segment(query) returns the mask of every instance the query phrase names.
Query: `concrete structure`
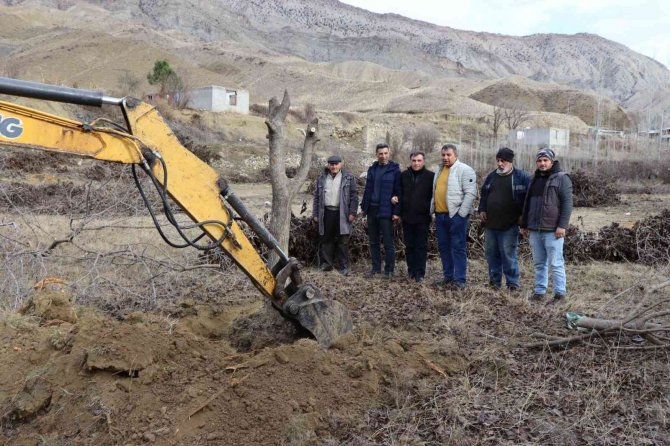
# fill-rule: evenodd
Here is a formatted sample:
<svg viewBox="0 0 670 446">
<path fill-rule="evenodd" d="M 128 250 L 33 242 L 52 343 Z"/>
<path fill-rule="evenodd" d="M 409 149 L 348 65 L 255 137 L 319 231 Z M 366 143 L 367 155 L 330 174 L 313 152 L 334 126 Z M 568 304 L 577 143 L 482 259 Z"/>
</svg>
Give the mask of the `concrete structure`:
<svg viewBox="0 0 670 446">
<path fill-rule="evenodd" d="M 512 130 L 508 135 L 508 141 L 510 145 L 516 148 L 523 148 L 531 151 L 536 150 L 542 147 L 547 147 L 558 153 L 565 153 L 569 147 L 570 137 L 570 131 L 567 129 L 553 128 L 528 128 L 521 130 Z"/>
<path fill-rule="evenodd" d="M 647 136 L 651 139 L 660 139 L 664 142 L 670 142 L 670 127 L 666 127 L 661 129 L 654 129 L 646 131 L 640 132 L 639 135 Z"/>
<path fill-rule="evenodd" d="M 194 89 L 189 92 L 190 97 L 187 105 L 189 108 L 206 110 L 218 112 L 229 111 L 245 114 L 249 114 L 249 94 L 248 90 L 230 90 L 220 86 L 208 86 Z"/>
</svg>

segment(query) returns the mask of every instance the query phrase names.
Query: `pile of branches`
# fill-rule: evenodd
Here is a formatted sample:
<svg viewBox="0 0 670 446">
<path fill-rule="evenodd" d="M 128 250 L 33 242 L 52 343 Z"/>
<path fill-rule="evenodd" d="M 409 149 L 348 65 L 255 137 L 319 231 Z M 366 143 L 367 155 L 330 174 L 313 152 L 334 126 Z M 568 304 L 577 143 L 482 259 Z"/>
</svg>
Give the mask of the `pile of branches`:
<svg viewBox="0 0 670 446">
<path fill-rule="evenodd" d="M 589 261 L 593 260 L 619 262 L 623 261 L 639 263 L 647 265 L 657 265 L 667 263 L 670 258 L 670 210 L 665 209 L 659 214 L 637 222 L 631 228 L 623 227 L 616 223 L 602 228 L 597 232 L 582 232 L 573 226 L 569 228 L 564 249 L 566 259 L 572 261 Z"/>
<path fill-rule="evenodd" d="M 318 264 L 318 259 L 317 249 L 318 245 L 318 227 L 311 217 L 299 217 L 293 216 L 291 222 L 291 230 L 289 244 L 289 255 L 295 257 L 304 264 Z M 367 231 L 367 225 L 363 219 L 356 219 L 353 224 L 349 242 L 349 254 L 351 262 L 370 259 Z M 473 217 L 470 223 L 468 239 L 468 255 L 472 258 L 481 258 L 484 254 L 484 228 L 478 217 Z M 396 250 L 396 259 L 401 260 L 405 258 L 405 247 L 402 236 L 402 225 L 395 223 L 394 228 L 394 239 Z M 433 225 L 431 225 L 428 240 L 428 258 L 439 258 L 436 233 Z M 382 256 L 384 251 L 382 243 Z"/>
<path fill-rule="evenodd" d="M 615 205 L 621 201 L 619 189 L 615 184 L 603 175 L 588 173 L 582 170 L 578 170 L 570 174 L 573 186 L 573 205 L 576 207 L 594 207 Z"/>
<path fill-rule="evenodd" d="M 568 228 L 564 248 L 565 260 L 572 262 L 602 261 L 639 263 L 647 265 L 659 265 L 667 263 L 670 258 L 670 210 L 664 210 L 658 215 L 649 217 L 636 223 L 631 229 L 614 223 L 595 232 L 585 232 L 572 225 Z M 318 265 L 318 224 L 310 217 L 300 217 L 292 216 L 289 244 L 289 255 L 295 257 L 305 265 Z M 353 224 L 349 242 L 350 262 L 366 261 L 370 259 L 366 221 L 358 218 Z M 471 260 L 484 258 L 484 226 L 478 217 L 473 216 L 470 221 L 468 232 L 468 256 Z M 260 240 L 242 220 L 238 222 L 254 246 L 262 255 L 267 256 L 267 249 Z M 402 260 L 405 256 L 405 247 L 402 237 L 402 229 L 400 224 L 394 224 L 394 235 L 397 259 Z M 439 258 L 436 233 L 433 225 L 431 225 L 428 241 L 428 258 Z M 519 257 L 530 256 L 530 250 L 526 239 L 521 239 L 519 249 Z"/>
</svg>

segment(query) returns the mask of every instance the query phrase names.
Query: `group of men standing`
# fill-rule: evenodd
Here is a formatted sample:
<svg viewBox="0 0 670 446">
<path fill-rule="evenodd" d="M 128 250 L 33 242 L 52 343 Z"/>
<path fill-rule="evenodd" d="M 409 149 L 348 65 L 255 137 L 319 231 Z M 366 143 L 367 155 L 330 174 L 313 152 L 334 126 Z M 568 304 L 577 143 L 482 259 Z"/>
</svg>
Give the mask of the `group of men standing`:
<svg viewBox="0 0 670 446">
<path fill-rule="evenodd" d="M 467 266 L 467 239 L 469 219 L 477 196 L 476 171 L 458 159 L 458 148 L 450 143 L 441 148 L 441 165 L 436 173 L 425 168 L 425 153 L 417 151 L 410 153 L 410 166 L 402 173 L 399 164 L 390 159 L 390 148 L 383 142 L 375 149 L 376 161 L 368 168 L 366 183 L 358 214 L 358 191 L 355 175 L 342 167 L 342 158 L 336 154 L 328 158 L 328 165 L 317 180 L 313 204 L 313 217 L 319 224 L 321 269 L 325 271 L 336 269 L 345 276 L 349 274 L 348 244 L 353 222 L 359 215 L 366 219 L 372 267 L 365 277 L 393 278 L 395 271 L 394 221 L 401 221 L 409 279 L 420 283 L 425 281 L 428 233 L 433 214 L 443 275 L 437 284 L 457 289 L 466 288 Z M 572 186 L 569 176 L 562 171 L 553 151 L 544 147 L 536 153 L 536 172 L 532 175 L 514 166 L 514 152 L 508 148 L 500 148 L 496 154 L 497 168 L 487 176 L 481 188 L 478 213 L 485 226 L 485 254 L 489 269 L 489 284 L 496 289 L 502 288 L 504 276 L 507 289 L 517 292 L 520 288 L 518 249 L 520 233 L 529 237 L 535 272 L 535 284 L 531 300 L 543 300 L 547 292 L 549 273 L 551 268 L 554 294 L 552 302 L 560 301 L 566 296 L 566 278 L 563 257 L 563 243 L 572 210 Z M 384 249 L 383 270 L 381 250 L 382 244 Z"/>
</svg>

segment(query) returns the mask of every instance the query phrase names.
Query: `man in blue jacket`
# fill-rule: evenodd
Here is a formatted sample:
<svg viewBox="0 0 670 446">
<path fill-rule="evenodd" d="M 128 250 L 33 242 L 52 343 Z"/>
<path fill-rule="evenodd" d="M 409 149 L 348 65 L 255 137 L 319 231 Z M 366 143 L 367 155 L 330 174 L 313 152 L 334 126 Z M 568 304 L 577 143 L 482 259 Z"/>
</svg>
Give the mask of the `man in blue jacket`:
<svg viewBox="0 0 670 446">
<path fill-rule="evenodd" d="M 381 255 L 380 236 L 383 241 L 385 254 L 384 278 L 389 279 L 393 277 L 395 264 L 395 251 L 393 231 L 393 222 L 399 219 L 401 208 L 399 203 L 394 205 L 391 201 L 392 197 L 398 197 L 401 193 L 400 168 L 398 163 L 390 160 L 390 151 L 387 143 L 381 143 L 376 146 L 376 154 L 377 160 L 368 168 L 366 183 L 361 205 L 363 217 L 367 217 L 369 244 L 372 263 L 372 268 L 365 276 L 369 278 L 381 273 Z"/>
<path fill-rule="evenodd" d="M 485 226 L 485 254 L 489 271 L 489 282 L 492 287 L 500 289 L 502 285 L 502 277 L 504 273 L 507 288 L 511 291 L 518 291 L 520 287 L 520 276 L 518 260 L 519 230 L 519 225 L 528 186 L 531 176 L 526 172 L 513 166 L 514 154 L 513 150 L 503 147 L 496 154 L 497 169 L 492 172 L 487 176 L 481 189 L 480 200 L 478 212 L 481 220 Z"/>
</svg>

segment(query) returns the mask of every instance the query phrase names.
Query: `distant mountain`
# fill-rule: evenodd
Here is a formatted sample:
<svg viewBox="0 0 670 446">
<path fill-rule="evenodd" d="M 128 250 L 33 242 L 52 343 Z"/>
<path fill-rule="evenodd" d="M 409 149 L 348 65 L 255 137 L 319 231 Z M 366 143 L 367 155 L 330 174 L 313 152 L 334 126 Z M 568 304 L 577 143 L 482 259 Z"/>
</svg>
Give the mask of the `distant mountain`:
<svg viewBox="0 0 670 446">
<path fill-rule="evenodd" d="M 297 79 L 314 81 L 316 77 L 331 76 L 334 72 L 323 73 L 325 63 L 366 62 L 390 69 L 415 73 L 417 85 L 410 85 L 412 80 L 404 79 L 400 93 L 409 96 L 413 105 L 418 95 L 410 89 L 429 86 L 440 79 L 484 80 L 517 77 L 584 90 L 610 97 L 629 109 L 642 109 L 650 105 L 667 104 L 670 71 L 659 62 L 635 52 L 622 45 L 591 34 L 566 35 L 542 34 L 520 37 L 465 31 L 433 25 L 392 14 L 377 14 L 331 0 L 138 0 L 0 0 L 0 13 L 14 13 L 50 35 L 48 45 L 57 36 L 87 33 L 89 46 L 110 38 L 126 41 L 129 47 L 136 47 L 141 40 L 153 49 L 139 52 L 145 55 L 160 52 L 178 54 L 182 62 L 208 68 L 210 74 L 225 71 L 227 76 L 262 89 L 252 71 L 264 68 L 266 80 L 290 82 Z M 19 38 L 3 25 L 0 31 L 0 55 L 19 58 L 38 53 L 39 36 Z M 311 68 L 296 68 L 302 60 L 320 65 Z M 223 68 L 214 67 L 214 56 L 221 58 Z M 40 20 L 37 14 L 27 15 L 28 10 L 45 12 Z M 351 92 L 358 94 L 357 87 L 347 85 Z M 398 77 L 388 72 L 381 78 Z"/>
<path fill-rule="evenodd" d="M 376 14 L 332 0 L 214 0 L 203 6 L 203 2 L 142 0 L 139 8 L 155 25 L 165 29 L 178 29 L 207 41 L 232 38 L 241 43 L 303 58 L 313 62 L 360 60 L 372 62 L 394 69 L 419 70 L 435 75 L 498 78 L 516 75 L 540 81 L 549 81 L 602 93 L 624 104 L 640 92 L 670 83 L 670 71 L 657 61 L 635 52 L 620 44 L 592 34 L 563 35 L 542 34 L 520 37 L 465 31 L 433 25 L 392 14 Z"/>
</svg>

